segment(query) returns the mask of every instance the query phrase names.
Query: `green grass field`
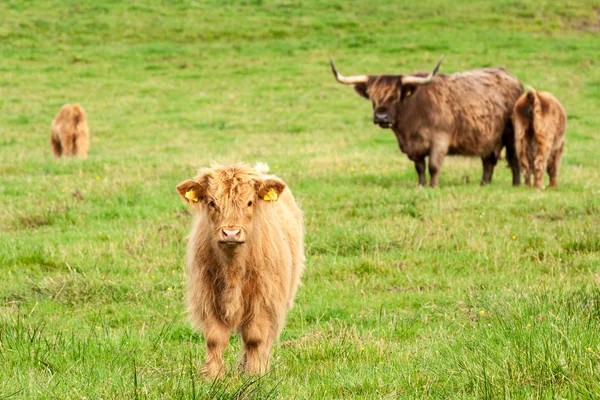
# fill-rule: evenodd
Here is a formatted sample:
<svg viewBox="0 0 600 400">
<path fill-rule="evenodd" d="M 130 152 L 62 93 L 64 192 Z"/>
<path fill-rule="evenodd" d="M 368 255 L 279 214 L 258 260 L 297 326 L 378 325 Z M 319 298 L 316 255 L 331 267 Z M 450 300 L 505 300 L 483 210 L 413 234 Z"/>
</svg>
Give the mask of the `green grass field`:
<svg viewBox="0 0 600 400">
<path fill-rule="evenodd" d="M 0 7 L 0 399 L 47 399 L 356 398 L 598 398 L 600 387 L 600 7 L 598 1 L 408 1 L 304 2 L 293 0 L 136 2 L 134 6 L 114 1 L 54 2 L 5 0 Z M 305 211 L 307 266 L 297 301 L 274 353 L 274 368 L 266 377 L 245 379 L 236 374 L 241 342 L 233 338 L 225 358 L 231 373 L 216 382 L 204 382 L 198 367 L 204 356 L 204 338 L 192 330 L 184 312 L 185 239 L 192 220 L 174 187 L 211 162 L 264 161 L 289 185 Z M 439 190 L 417 188 L 413 164 L 399 151 L 393 133 L 372 125 L 371 104 L 334 80 L 327 61 L 332 53 L 342 74 L 406 73 L 431 69 L 441 54 L 446 55 L 440 74 L 494 65 L 502 66 L 536 89 L 554 92 L 568 112 L 567 144 L 556 191 L 511 187 L 510 171 L 502 160 L 490 186 L 480 187 L 481 160 L 448 156 L 441 171 Z M 50 124 L 62 103 L 79 102 L 87 109 L 93 139 L 88 160 L 54 160 L 49 147 Z"/>
</svg>

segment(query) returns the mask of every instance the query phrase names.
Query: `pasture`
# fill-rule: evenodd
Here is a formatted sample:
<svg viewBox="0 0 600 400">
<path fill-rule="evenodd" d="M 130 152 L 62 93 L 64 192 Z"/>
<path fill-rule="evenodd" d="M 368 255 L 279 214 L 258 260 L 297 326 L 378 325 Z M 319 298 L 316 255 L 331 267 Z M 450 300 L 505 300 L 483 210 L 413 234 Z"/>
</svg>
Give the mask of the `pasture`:
<svg viewBox="0 0 600 400">
<path fill-rule="evenodd" d="M 600 6 L 596 0 L 554 2 L 499 0 L 400 2 L 375 0 L 354 2 L 275 0 L 224 1 L 66 2 L 6 0 L 0 7 L 0 399 L 224 398 L 595 398 L 600 390 Z M 307 266 L 296 302 L 274 352 L 273 371 L 264 377 L 246 379 L 236 375 L 240 338 L 232 339 L 225 361 L 232 373 L 214 383 L 204 381 L 198 368 L 205 354 L 203 337 L 191 328 L 184 311 L 185 276 L 184 257 L 191 217 L 174 187 L 214 160 L 223 163 L 264 161 L 289 185 L 305 212 Z M 505 159 L 498 163 L 491 186 L 480 187 L 481 160 L 447 156 L 441 171 L 439 189 L 417 188 L 413 164 L 399 151 L 393 133 L 373 125 L 370 103 L 333 79 L 327 58 L 331 53 L 341 74 L 407 73 L 431 69 L 441 54 L 445 55 L 440 74 L 488 66 L 504 66 L 524 83 L 555 94 L 568 112 L 566 143 L 557 190 L 513 188 Z M 87 109 L 91 138 L 88 160 L 53 159 L 49 143 L 50 125 L 61 105 L 77 101 Z"/>
</svg>

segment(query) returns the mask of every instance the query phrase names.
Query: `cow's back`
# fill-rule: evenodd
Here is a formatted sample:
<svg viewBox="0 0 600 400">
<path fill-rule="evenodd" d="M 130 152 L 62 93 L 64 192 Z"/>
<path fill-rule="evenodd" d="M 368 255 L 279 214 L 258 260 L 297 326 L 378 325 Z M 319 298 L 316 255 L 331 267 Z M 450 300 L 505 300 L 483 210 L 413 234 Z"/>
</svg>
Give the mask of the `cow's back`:
<svg viewBox="0 0 600 400">
<path fill-rule="evenodd" d="M 440 83 L 447 89 L 443 91 L 447 96 L 445 104 L 453 118 L 453 130 L 450 145 L 450 153 L 469 155 L 483 155 L 491 153 L 501 145 L 503 134 L 510 119 L 513 106 L 523 91 L 521 82 L 502 68 L 486 68 L 443 76 Z"/>
<path fill-rule="evenodd" d="M 523 91 L 520 81 L 501 68 L 486 68 L 448 75 L 442 74 L 438 75 L 431 84 L 418 88 L 414 95 L 404 100 L 398 120 L 393 128 L 403 152 L 413 159 L 428 155 L 433 145 L 438 142 L 448 143 L 448 153 L 472 156 L 486 156 L 502 149 L 502 137 L 510 121 L 512 107 Z"/>
</svg>

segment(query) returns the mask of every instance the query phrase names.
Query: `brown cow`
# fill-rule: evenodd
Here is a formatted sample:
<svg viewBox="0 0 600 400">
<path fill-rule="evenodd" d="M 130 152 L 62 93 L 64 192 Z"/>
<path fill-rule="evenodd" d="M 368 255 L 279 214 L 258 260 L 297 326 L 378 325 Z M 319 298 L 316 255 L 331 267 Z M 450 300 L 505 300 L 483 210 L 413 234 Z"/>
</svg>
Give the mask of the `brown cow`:
<svg viewBox="0 0 600 400">
<path fill-rule="evenodd" d="M 549 92 L 539 92 L 532 89 L 520 97 L 514 107 L 513 116 L 513 121 L 515 128 L 515 138 L 517 151 L 527 186 L 531 185 L 530 176 L 533 169 L 535 188 L 544 188 L 543 180 L 544 170 L 548 172 L 550 179 L 550 187 L 556 187 L 556 181 L 565 142 L 564 137 L 566 126 L 566 114 L 562 104 Z"/>
<path fill-rule="evenodd" d="M 268 174 L 268 166 L 259 163 L 255 168 L 242 164 L 235 164 L 228 167 L 218 166 L 208 169 L 202 169 L 194 179 L 185 181 L 177 186 L 178 193 L 196 212 L 188 244 L 187 261 L 189 274 L 187 304 L 193 324 L 204 332 L 207 350 L 203 372 L 207 378 L 224 374 L 223 354 L 233 329 L 241 333 L 244 345 L 244 353 L 241 368 L 248 374 L 263 373 L 269 368 L 270 348 L 282 330 L 287 310 L 292 307 L 304 265 L 303 234 L 303 214 L 283 180 Z"/>
<path fill-rule="evenodd" d="M 341 83 L 352 84 L 358 94 L 372 101 L 374 116 L 373 122 L 383 128 L 390 128 L 394 131 L 400 148 L 415 163 L 419 185 L 426 185 L 425 166 L 425 157 L 429 157 L 430 186 L 438 187 L 438 173 L 446 154 L 482 157 L 483 165 L 482 185 L 491 182 L 493 171 L 503 147 L 507 147 L 507 158 L 512 169 L 513 185 L 520 185 L 519 165 L 514 146 L 514 135 L 510 118 L 513 106 L 523 91 L 521 82 L 501 68 L 488 68 L 447 75 L 436 75 L 443 56 L 431 73 L 417 73 L 409 75 L 343 76 L 338 73 L 331 58 L 331 65 L 335 78 Z"/>
<path fill-rule="evenodd" d="M 59 111 L 52 124 L 51 131 L 51 145 L 55 158 L 59 158 L 63 155 L 68 157 L 73 156 L 77 156 L 85 159 L 90 145 L 90 136 L 86 118 L 86 111 L 78 104 L 65 104 Z"/>
</svg>

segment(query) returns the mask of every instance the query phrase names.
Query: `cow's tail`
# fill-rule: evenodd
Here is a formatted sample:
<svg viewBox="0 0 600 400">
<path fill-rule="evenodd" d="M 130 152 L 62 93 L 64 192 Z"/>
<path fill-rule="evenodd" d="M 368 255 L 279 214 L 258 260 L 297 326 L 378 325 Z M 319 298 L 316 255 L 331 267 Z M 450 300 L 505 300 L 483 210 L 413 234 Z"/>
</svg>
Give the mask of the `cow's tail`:
<svg viewBox="0 0 600 400">
<path fill-rule="evenodd" d="M 526 85 L 523 85 L 524 92 L 527 92 L 532 90 L 535 91 L 535 88 L 528 84 L 524 84 Z"/>
<path fill-rule="evenodd" d="M 534 89 L 530 89 L 527 93 L 527 100 L 530 105 L 531 114 L 530 116 L 534 132 L 542 128 L 542 108 L 540 102 L 539 97 Z"/>
<path fill-rule="evenodd" d="M 531 122 L 534 137 L 531 139 L 536 142 L 537 148 L 535 162 L 537 168 L 542 168 L 538 164 L 542 164 L 543 155 L 547 153 L 549 144 L 548 143 L 546 128 L 546 124 L 544 120 L 541 101 L 538 93 L 531 89 L 527 94 L 529 102 L 531 106 Z"/>
<path fill-rule="evenodd" d="M 78 104 L 73 104 L 71 110 L 71 114 L 72 120 L 74 125 L 77 125 L 84 120 L 84 113 L 80 105 Z"/>
</svg>

